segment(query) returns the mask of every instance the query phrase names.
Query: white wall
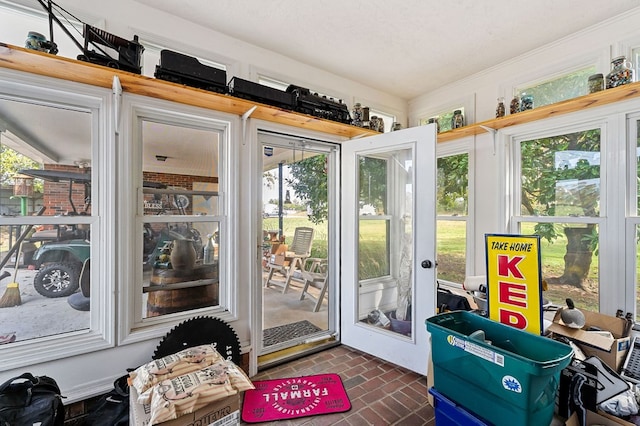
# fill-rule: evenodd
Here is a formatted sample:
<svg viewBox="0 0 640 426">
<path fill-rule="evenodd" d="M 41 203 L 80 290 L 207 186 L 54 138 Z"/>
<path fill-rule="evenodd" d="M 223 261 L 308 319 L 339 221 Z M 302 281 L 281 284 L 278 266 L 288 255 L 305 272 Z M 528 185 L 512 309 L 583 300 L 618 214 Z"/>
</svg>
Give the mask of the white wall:
<svg viewBox="0 0 640 426">
<path fill-rule="evenodd" d="M 640 28 L 637 24 L 640 20 L 640 8 L 627 14 L 611 19 L 533 51 L 505 62 L 465 79 L 453 82 L 437 90 L 418 97 L 409 101 L 409 126 L 418 125 L 419 119 L 435 115 L 453 103 L 470 105 L 473 116 L 467 118 L 469 123 L 485 121 L 494 118 L 498 97 L 504 97 L 507 105 L 513 96 L 514 88 L 547 80 L 555 76 L 596 64 L 597 71 L 606 75 L 610 70 L 610 59 L 624 54 L 630 59 L 632 47 L 640 46 Z M 494 154 L 493 139 L 489 133 L 474 136 L 466 138 L 466 142 L 475 148 L 475 169 L 472 174 L 475 178 L 476 204 L 472 213 L 475 217 L 474 230 L 474 257 L 471 272 L 477 274 L 485 274 L 484 234 L 506 232 L 505 218 L 504 193 L 499 190 L 505 177 L 504 163 L 499 152 Z"/>
</svg>

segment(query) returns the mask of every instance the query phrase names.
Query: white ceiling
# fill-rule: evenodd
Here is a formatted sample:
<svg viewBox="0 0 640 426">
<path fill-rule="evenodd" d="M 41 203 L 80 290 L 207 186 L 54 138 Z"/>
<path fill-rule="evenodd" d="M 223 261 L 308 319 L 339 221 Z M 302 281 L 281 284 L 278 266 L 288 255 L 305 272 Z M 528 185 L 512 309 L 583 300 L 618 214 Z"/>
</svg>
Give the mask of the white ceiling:
<svg viewBox="0 0 640 426">
<path fill-rule="evenodd" d="M 145 4 L 233 37 L 270 50 L 310 65 L 407 99 L 423 94 L 443 85 L 468 76 L 639 6 L 640 0 L 416 0 L 214 0 L 136 0 Z"/>
</svg>

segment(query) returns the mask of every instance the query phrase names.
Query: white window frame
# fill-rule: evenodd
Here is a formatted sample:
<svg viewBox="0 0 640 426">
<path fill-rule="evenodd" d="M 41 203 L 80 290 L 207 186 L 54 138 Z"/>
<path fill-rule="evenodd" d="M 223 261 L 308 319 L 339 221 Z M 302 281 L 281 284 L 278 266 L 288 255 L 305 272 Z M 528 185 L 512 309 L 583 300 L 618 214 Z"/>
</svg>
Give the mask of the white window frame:
<svg viewBox="0 0 640 426">
<path fill-rule="evenodd" d="M 637 227 L 640 226 L 640 214 L 637 207 L 638 190 L 637 175 L 638 161 L 636 155 L 631 155 L 638 151 L 637 141 L 639 136 L 638 131 L 638 121 L 640 121 L 640 112 L 635 112 L 627 115 L 627 151 L 630 155 L 627 155 L 626 169 L 627 175 L 628 189 L 626 195 L 628 201 L 627 206 L 625 225 L 625 284 L 626 282 L 625 293 L 630 296 L 625 298 L 625 306 L 620 308 L 625 312 L 635 312 L 636 319 L 638 314 L 636 298 L 638 278 L 637 273 L 637 245 L 636 241 Z"/>
<path fill-rule="evenodd" d="M 121 167 L 119 188 L 123 194 L 119 232 L 119 239 L 124 242 L 130 242 L 135 234 L 135 244 L 126 243 L 120 245 L 120 259 L 122 266 L 119 280 L 122 284 L 118 302 L 121 309 L 119 328 L 119 344 L 127 344 L 165 335 L 168 325 L 175 324 L 197 315 L 214 316 L 228 322 L 238 320 L 238 303 L 236 282 L 238 262 L 234 262 L 236 245 L 231 243 L 237 234 L 235 220 L 229 216 L 232 203 L 237 203 L 236 193 L 239 171 L 231 165 L 236 154 L 231 141 L 232 131 L 238 128 L 237 117 L 176 103 L 143 97 L 126 93 L 123 97 L 123 138 L 130 143 L 127 149 L 122 151 L 119 157 L 119 163 Z M 140 121 L 144 119 L 184 127 L 196 127 L 218 133 L 220 146 L 218 195 L 219 207 L 217 216 L 189 217 L 189 221 L 220 221 L 219 296 L 219 306 L 195 309 L 177 313 L 142 319 L 142 225 L 145 221 L 141 210 L 140 189 L 142 182 L 142 149 Z"/>
<path fill-rule="evenodd" d="M 640 107 L 638 100 L 630 100 L 549 119 L 506 128 L 498 132 L 500 155 L 504 155 L 505 167 L 509 175 L 502 190 L 507 201 L 505 230 L 516 233 L 520 222 L 589 223 L 597 223 L 600 238 L 599 245 L 599 285 L 600 311 L 612 315 L 619 309 L 623 309 L 620 303 L 633 304 L 635 299 L 635 285 L 625 281 L 626 259 L 630 254 L 624 250 L 628 244 L 620 244 L 621 237 L 625 232 L 625 222 L 628 199 L 629 176 L 628 167 L 619 167 L 618 164 L 627 164 L 626 116 L 629 111 L 638 111 Z M 522 141 L 585 130 L 601 128 L 601 181 L 600 216 L 588 218 L 560 217 L 522 217 L 515 214 L 520 208 L 520 196 L 517 190 L 516 180 L 520 174 L 519 169 L 520 163 L 515 144 Z"/>
<path fill-rule="evenodd" d="M 91 302 L 89 328 L 60 335 L 52 335 L 32 340 L 15 342 L 10 345 L 0 345 L 0 371 L 61 359 L 114 346 L 115 326 L 115 306 L 114 302 L 115 280 L 114 274 L 115 256 L 112 238 L 115 213 L 115 190 L 110 185 L 115 155 L 115 140 L 109 125 L 112 107 L 112 93 L 106 89 L 0 69 L 0 98 L 26 99 L 41 105 L 57 106 L 91 112 L 92 132 L 91 148 L 92 152 L 92 215 L 66 218 L 47 216 L 20 218 L 10 218 L 0 217 L 0 225 L 82 223 L 91 225 L 91 258 L 101 260 L 92 262 L 91 275 Z"/>
</svg>

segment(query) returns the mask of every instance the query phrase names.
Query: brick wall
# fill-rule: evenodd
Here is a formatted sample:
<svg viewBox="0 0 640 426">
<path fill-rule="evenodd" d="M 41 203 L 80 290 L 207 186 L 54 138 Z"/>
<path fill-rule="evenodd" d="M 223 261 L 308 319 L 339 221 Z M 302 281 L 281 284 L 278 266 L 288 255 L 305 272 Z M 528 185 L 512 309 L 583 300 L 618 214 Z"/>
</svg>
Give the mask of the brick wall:
<svg viewBox="0 0 640 426">
<path fill-rule="evenodd" d="M 74 209 L 69 200 L 69 181 L 58 182 L 44 181 L 44 195 L 42 205 L 46 207 L 45 215 L 65 215 L 73 213 Z M 168 186 L 173 186 L 191 190 L 194 182 L 207 182 L 218 183 L 218 177 L 210 177 L 172 174 L 149 172 L 144 172 L 143 177 L 144 181 L 164 184 Z M 85 188 L 85 184 L 73 183 L 71 190 L 71 200 L 78 214 L 91 214 L 90 204 L 85 205 L 91 195 L 90 185 Z M 46 164 L 44 170 L 53 170 L 75 172 L 88 172 L 87 169 L 79 169 L 79 167 L 50 164 Z"/>
</svg>

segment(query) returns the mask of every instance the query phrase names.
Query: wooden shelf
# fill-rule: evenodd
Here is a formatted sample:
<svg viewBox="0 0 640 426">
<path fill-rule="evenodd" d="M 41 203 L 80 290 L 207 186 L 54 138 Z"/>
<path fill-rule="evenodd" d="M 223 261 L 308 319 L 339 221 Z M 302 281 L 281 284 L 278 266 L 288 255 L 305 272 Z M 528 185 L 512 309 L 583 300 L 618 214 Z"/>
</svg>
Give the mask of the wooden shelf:
<svg viewBox="0 0 640 426">
<path fill-rule="evenodd" d="M 224 94 L 220 94 L 93 64 L 14 46 L 0 43 L 0 67 L 112 89 L 113 77 L 117 75 L 124 92 L 147 96 L 228 113 L 241 116 L 255 106 L 257 107 L 250 116 L 254 118 L 300 128 L 312 130 L 348 138 L 352 138 L 380 134 L 375 131 L 289 111 Z"/>
<path fill-rule="evenodd" d="M 612 103 L 629 99 L 640 96 L 640 82 L 629 84 L 583 96 L 522 112 L 473 124 L 449 131 L 439 133 L 437 137 L 438 142 L 445 142 L 486 132 L 483 126 L 497 130 L 512 126 L 526 123 L 590 108 L 597 107 Z"/>
<path fill-rule="evenodd" d="M 224 112 L 241 116 L 255 106 L 257 107 L 250 117 L 262 120 L 321 132 L 351 139 L 379 134 L 375 131 L 289 111 L 224 94 L 220 94 L 148 77 L 72 59 L 0 43 L 0 67 L 107 88 L 112 88 L 113 78 L 117 74 L 124 92 L 157 98 Z M 486 132 L 483 127 L 499 130 L 507 127 L 600 106 L 640 96 L 640 82 L 637 82 L 522 112 L 495 119 L 488 120 L 437 134 L 437 139 L 439 143 L 479 134 Z"/>
</svg>

